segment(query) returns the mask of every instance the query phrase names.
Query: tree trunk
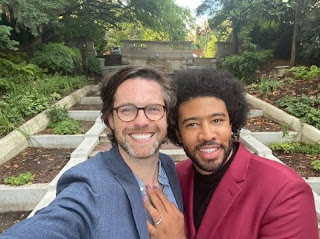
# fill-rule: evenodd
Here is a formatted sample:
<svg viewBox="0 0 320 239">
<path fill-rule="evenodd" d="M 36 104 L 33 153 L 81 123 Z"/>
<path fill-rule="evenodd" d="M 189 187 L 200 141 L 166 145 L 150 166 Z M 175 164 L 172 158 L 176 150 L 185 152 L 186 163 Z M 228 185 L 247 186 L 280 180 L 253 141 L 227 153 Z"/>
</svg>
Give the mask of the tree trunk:
<svg viewBox="0 0 320 239">
<path fill-rule="evenodd" d="M 294 27 L 292 41 L 291 56 L 290 61 L 290 65 L 288 66 L 292 67 L 295 65 L 296 57 L 297 46 L 298 32 L 298 28 L 300 20 L 300 11 L 301 1 L 303 0 L 297 0 L 296 5 L 295 12 Z"/>
<path fill-rule="evenodd" d="M 239 43 L 238 32 L 234 27 L 232 37 L 232 54 L 239 54 Z"/>
</svg>

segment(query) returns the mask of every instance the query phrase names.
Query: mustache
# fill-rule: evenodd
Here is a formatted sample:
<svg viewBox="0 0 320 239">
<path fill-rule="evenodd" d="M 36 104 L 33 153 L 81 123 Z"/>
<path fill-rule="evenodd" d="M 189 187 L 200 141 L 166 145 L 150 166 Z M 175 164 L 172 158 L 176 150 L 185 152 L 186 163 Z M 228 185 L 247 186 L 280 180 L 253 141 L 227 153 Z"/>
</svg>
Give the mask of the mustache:
<svg viewBox="0 0 320 239">
<path fill-rule="evenodd" d="M 210 140 L 212 141 L 205 141 L 200 144 L 196 146 L 196 149 L 198 149 L 204 146 L 211 146 L 220 147 L 221 145 L 221 144 L 216 142 L 215 140 Z"/>
</svg>

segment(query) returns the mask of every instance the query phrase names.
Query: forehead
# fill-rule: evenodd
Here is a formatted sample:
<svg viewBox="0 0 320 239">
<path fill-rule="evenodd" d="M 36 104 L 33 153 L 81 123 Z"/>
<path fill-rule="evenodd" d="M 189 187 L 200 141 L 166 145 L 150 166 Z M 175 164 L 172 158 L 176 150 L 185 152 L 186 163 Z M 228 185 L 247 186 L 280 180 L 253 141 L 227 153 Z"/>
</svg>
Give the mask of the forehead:
<svg viewBox="0 0 320 239">
<path fill-rule="evenodd" d="M 179 118 L 192 117 L 202 117 L 211 116 L 212 114 L 219 113 L 223 113 L 228 116 L 228 114 L 227 109 L 225 104 L 222 100 L 215 97 L 197 97 L 184 102 L 179 106 Z"/>
<path fill-rule="evenodd" d="M 126 103 L 134 104 L 137 106 L 143 106 L 149 104 L 163 104 L 163 90 L 160 84 L 154 80 L 146 79 L 139 77 L 133 78 L 128 79 L 121 84 L 118 88 L 115 94 L 115 104 L 128 104 Z"/>
</svg>

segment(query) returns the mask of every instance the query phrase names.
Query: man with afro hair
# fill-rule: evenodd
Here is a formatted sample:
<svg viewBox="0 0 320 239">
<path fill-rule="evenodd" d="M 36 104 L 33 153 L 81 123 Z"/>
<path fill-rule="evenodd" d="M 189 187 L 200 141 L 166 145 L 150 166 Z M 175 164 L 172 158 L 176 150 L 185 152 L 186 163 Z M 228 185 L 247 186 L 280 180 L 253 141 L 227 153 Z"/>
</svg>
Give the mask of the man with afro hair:
<svg viewBox="0 0 320 239">
<path fill-rule="evenodd" d="M 298 174 L 288 167 L 275 161 L 260 157 L 250 152 L 238 141 L 240 129 L 244 126 L 249 108 L 246 101 L 244 88 L 241 83 L 225 72 L 213 69 L 182 70 L 174 75 L 177 89 L 177 103 L 175 109 L 172 111 L 168 135 L 172 142 L 183 147 L 189 159 L 177 164 L 177 170 L 183 195 L 185 232 L 188 239 L 278 239 L 282 238 L 299 239 L 318 239 L 317 221 L 313 194 L 311 188 Z M 171 230 L 165 229 L 166 223 L 148 229 L 153 238 L 177 238 L 170 235 L 174 228 L 182 228 L 173 226 L 178 222 L 173 220 L 169 223 L 170 217 L 166 216 L 167 225 L 171 226 Z M 146 204 L 146 208 L 158 217 L 157 212 L 163 213 L 162 205 L 168 205 L 166 200 L 158 190 L 149 190 L 149 195 L 154 203 L 155 209 Z M 163 203 L 159 204 L 159 198 Z"/>
</svg>

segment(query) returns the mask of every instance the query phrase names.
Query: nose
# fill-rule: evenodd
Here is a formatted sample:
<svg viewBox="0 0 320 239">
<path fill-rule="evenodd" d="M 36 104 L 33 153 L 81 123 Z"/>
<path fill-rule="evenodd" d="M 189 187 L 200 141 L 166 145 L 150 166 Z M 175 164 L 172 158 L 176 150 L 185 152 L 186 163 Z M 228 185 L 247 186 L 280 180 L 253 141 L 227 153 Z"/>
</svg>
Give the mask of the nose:
<svg viewBox="0 0 320 239">
<path fill-rule="evenodd" d="M 144 109 L 139 109 L 138 112 L 138 114 L 134 121 L 133 121 L 135 125 L 138 125 L 139 127 L 143 127 L 149 124 L 150 121 L 146 116 L 143 110 Z"/>
<path fill-rule="evenodd" d="M 200 129 L 200 131 L 198 137 L 200 141 L 210 141 L 214 139 L 216 139 L 216 133 L 213 126 L 208 124 L 203 124 Z"/>
</svg>

